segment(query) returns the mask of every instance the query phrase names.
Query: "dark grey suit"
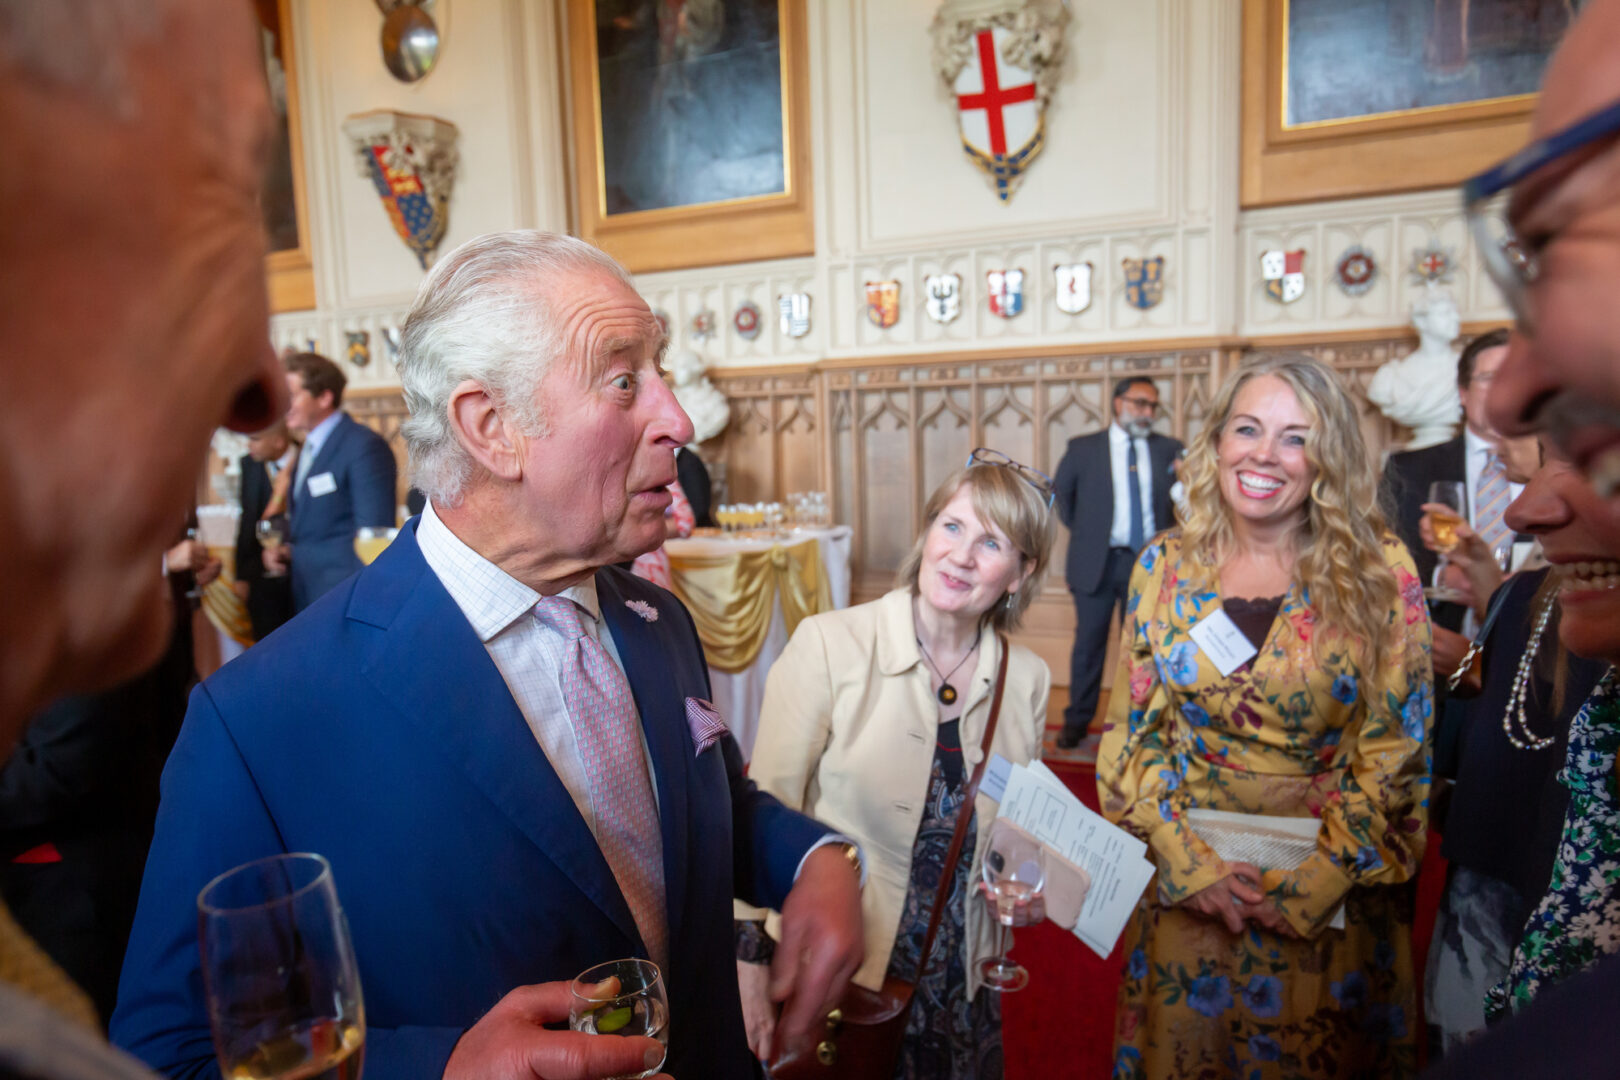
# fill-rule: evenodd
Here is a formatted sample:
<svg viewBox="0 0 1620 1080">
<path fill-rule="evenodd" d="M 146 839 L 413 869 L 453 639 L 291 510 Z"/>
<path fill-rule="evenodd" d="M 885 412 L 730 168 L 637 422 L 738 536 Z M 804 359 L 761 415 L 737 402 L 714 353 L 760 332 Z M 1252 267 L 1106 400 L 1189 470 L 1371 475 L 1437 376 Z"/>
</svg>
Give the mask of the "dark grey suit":
<svg viewBox="0 0 1620 1080">
<path fill-rule="evenodd" d="M 1110 535 L 1116 506 L 1108 429 L 1070 440 L 1057 472 L 1054 491 L 1059 516 L 1070 532 L 1065 575 L 1076 606 L 1077 624 L 1071 663 L 1070 699 L 1064 718 L 1064 735 L 1070 739 L 1078 737 L 1090 722 L 1097 703 L 1112 617 L 1116 606 L 1122 609 L 1136 553 L 1124 548 L 1112 549 Z M 1184 449 L 1177 439 L 1154 433 L 1147 437 L 1154 528 L 1162 531 L 1176 523 L 1170 489 L 1175 481 L 1171 465 Z"/>
</svg>

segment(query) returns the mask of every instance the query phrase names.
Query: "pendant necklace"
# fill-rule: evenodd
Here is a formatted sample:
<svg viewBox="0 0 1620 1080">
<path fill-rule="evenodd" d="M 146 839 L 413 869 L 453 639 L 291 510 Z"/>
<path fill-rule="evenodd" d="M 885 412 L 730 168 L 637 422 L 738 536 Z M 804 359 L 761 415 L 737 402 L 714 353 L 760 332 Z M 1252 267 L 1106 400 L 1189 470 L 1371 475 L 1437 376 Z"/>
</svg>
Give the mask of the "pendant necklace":
<svg viewBox="0 0 1620 1080">
<path fill-rule="evenodd" d="M 933 661 L 919 635 L 916 640 L 919 648 L 932 671 L 942 680 L 936 694 L 938 701 L 943 705 L 955 704 L 959 696 L 957 691 L 948 680 L 977 649 L 977 640 L 948 673 L 941 675 L 938 667 Z"/>
</svg>

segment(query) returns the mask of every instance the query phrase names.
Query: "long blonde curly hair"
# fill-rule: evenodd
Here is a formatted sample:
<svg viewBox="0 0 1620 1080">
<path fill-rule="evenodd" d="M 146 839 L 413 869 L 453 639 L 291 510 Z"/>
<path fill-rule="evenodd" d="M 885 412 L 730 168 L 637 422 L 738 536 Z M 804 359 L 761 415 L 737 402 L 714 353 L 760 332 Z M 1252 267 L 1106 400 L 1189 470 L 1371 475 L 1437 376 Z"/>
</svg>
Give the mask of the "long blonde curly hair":
<svg viewBox="0 0 1620 1080">
<path fill-rule="evenodd" d="M 1182 526 L 1184 549 L 1212 580 L 1235 549 L 1232 513 L 1219 487 L 1217 447 L 1240 388 L 1263 375 L 1278 378 L 1291 388 L 1310 421 L 1303 452 L 1315 471 L 1296 550 L 1295 581 L 1305 588 L 1317 619 L 1312 645 L 1319 648 L 1323 639 L 1344 641 L 1358 661 L 1370 701 L 1383 691 L 1382 674 L 1393 646 L 1389 615 L 1400 590 L 1382 549 L 1389 528 L 1379 505 L 1376 476 L 1360 429 L 1356 406 L 1337 375 L 1328 366 L 1303 355 L 1274 355 L 1242 368 L 1226 379 L 1217 394 L 1209 424 L 1193 439 L 1180 474 L 1187 494 Z"/>
</svg>

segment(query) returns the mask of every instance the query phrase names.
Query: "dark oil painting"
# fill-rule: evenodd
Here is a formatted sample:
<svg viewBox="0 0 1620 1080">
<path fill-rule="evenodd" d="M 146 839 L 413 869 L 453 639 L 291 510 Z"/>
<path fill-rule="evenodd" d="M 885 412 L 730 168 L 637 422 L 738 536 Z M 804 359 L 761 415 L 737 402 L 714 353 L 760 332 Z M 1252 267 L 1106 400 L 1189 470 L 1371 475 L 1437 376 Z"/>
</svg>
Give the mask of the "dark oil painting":
<svg viewBox="0 0 1620 1080">
<path fill-rule="evenodd" d="M 1535 93 L 1550 56 L 1581 6 L 1581 0 L 1288 0 L 1285 34 L 1286 78 L 1285 127 L 1475 102 Z"/>
<path fill-rule="evenodd" d="M 782 61 L 778 0 L 596 0 L 596 40 L 600 98 L 604 210 L 609 215 L 704 204 L 786 191 Z"/>
</svg>

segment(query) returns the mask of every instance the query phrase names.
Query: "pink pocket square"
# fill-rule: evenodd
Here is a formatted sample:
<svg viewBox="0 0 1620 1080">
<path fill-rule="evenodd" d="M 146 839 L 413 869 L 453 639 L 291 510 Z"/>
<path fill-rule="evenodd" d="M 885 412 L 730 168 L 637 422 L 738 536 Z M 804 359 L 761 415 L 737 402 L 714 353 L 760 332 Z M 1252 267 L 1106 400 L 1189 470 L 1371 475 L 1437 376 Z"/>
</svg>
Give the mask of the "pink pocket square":
<svg viewBox="0 0 1620 1080">
<path fill-rule="evenodd" d="M 695 749 L 695 754 L 699 755 L 717 742 L 720 738 L 729 732 L 724 720 L 717 711 L 712 703 L 703 699 L 688 697 L 685 702 L 686 715 L 688 720 Z"/>
</svg>

